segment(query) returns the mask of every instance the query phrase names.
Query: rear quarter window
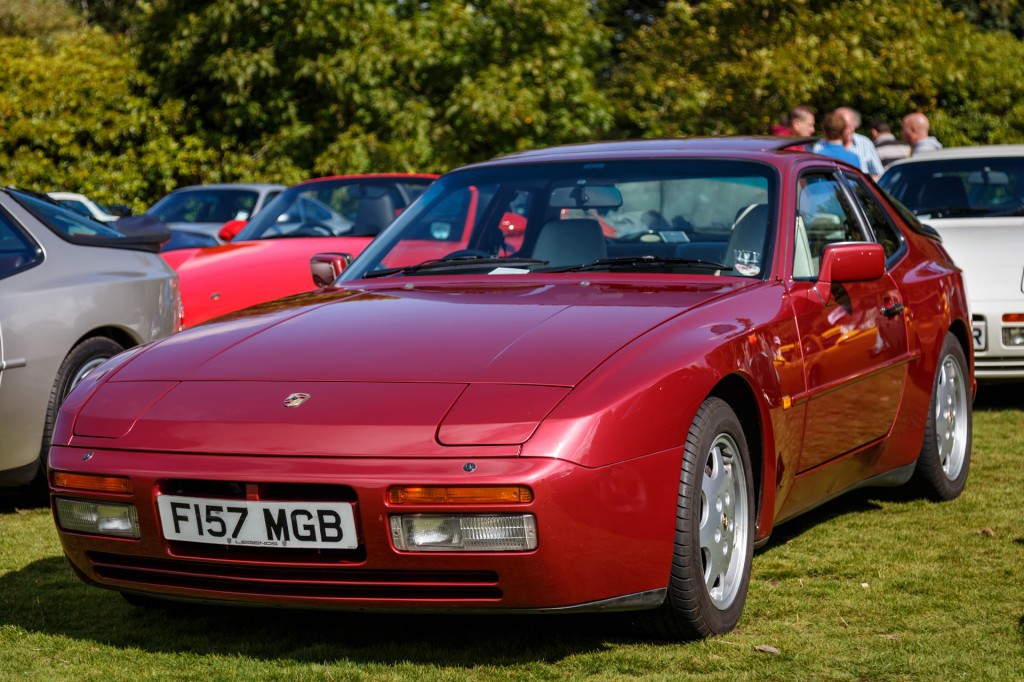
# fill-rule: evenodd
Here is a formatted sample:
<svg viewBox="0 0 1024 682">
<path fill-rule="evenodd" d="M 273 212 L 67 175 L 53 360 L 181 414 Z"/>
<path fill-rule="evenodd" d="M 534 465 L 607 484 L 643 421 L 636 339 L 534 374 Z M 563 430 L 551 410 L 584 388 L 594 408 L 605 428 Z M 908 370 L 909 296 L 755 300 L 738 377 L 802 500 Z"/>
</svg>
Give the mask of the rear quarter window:
<svg viewBox="0 0 1024 682">
<path fill-rule="evenodd" d="M 0 211 L 0 279 L 4 278 L 32 267 L 42 261 L 42 253 L 38 246 L 16 225 L 12 219 Z"/>
</svg>

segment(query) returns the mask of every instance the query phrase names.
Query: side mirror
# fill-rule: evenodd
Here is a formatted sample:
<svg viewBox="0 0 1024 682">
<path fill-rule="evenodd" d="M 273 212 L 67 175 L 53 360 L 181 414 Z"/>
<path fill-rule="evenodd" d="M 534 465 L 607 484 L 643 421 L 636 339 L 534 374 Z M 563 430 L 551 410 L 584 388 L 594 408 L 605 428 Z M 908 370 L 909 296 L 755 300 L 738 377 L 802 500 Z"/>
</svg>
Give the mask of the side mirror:
<svg viewBox="0 0 1024 682">
<path fill-rule="evenodd" d="M 317 288 L 329 286 L 344 270 L 351 262 L 353 257 L 347 253 L 319 253 L 311 257 L 310 265 L 313 282 Z"/>
<path fill-rule="evenodd" d="M 247 224 L 247 220 L 243 219 L 234 219 L 225 223 L 221 228 L 218 235 L 223 242 L 230 242 Z"/>
<path fill-rule="evenodd" d="M 841 242 L 826 246 L 823 252 L 816 287 L 825 302 L 830 298 L 832 284 L 851 282 L 879 280 L 885 273 L 885 257 L 883 248 L 880 244 L 868 242 Z"/>
</svg>

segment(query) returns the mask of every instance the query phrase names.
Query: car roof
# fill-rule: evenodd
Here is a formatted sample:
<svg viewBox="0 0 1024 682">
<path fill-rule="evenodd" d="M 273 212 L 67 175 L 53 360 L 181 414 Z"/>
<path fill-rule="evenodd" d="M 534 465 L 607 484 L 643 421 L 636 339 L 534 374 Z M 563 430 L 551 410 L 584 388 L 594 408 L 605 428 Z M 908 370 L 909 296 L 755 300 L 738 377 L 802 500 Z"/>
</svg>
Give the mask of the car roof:
<svg viewBox="0 0 1024 682">
<path fill-rule="evenodd" d="M 890 167 L 912 163 L 924 162 L 934 160 L 962 159 L 994 157 L 1024 157 L 1024 144 L 1006 144 L 1002 145 L 980 145 L 957 147 L 950 147 L 924 153 L 894 162 Z"/>
<path fill-rule="evenodd" d="M 576 161 L 591 158 L 613 158 L 628 159 L 715 154 L 725 153 L 743 156 L 764 153 L 771 154 L 790 147 L 806 145 L 814 142 L 819 138 L 809 137 L 736 136 L 732 137 L 711 137 L 643 139 L 575 144 L 512 153 L 470 166 L 474 168 L 492 165 L 501 165 L 534 161 Z"/>
</svg>

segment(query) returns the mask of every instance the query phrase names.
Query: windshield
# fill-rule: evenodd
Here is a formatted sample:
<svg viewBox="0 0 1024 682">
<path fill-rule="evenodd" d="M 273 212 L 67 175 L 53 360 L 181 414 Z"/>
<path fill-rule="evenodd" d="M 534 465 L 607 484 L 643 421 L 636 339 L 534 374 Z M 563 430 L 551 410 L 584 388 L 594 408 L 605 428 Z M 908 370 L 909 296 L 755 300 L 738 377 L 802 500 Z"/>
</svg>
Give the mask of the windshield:
<svg viewBox="0 0 1024 682">
<path fill-rule="evenodd" d="M 375 236 L 421 194 L 433 181 L 429 178 L 369 178 L 357 179 L 336 178 L 306 182 L 285 190 L 263 209 L 238 236 L 235 241 L 287 237 L 348 236 Z"/>
<path fill-rule="evenodd" d="M 777 176 L 771 167 L 751 162 L 696 159 L 667 161 L 600 161 L 581 163 L 541 163 L 470 169 L 453 172 L 438 181 L 340 276 L 344 281 L 368 276 L 431 274 L 449 268 L 452 272 L 514 274 L 535 271 L 569 271 L 574 270 L 700 272 L 758 277 L 766 275 Z"/>
<path fill-rule="evenodd" d="M 230 188 L 209 188 L 207 189 L 190 189 L 173 192 L 157 202 L 145 212 L 164 223 L 215 223 L 219 224 L 238 219 L 247 220 L 258 203 L 259 193 L 255 191 Z"/>
<path fill-rule="evenodd" d="M 26 192 L 12 191 L 11 194 L 24 206 L 28 209 L 42 222 L 59 235 L 66 238 L 76 238 L 114 240 L 119 240 L 125 237 L 123 233 L 88 216 L 79 213 L 66 208 L 51 200 L 43 199 Z"/>
<path fill-rule="evenodd" d="M 879 185 L 922 219 L 1008 215 L 1024 211 L 1024 158 L 981 157 L 961 159 L 940 159 L 901 164 L 890 167 L 879 180 Z"/>
</svg>

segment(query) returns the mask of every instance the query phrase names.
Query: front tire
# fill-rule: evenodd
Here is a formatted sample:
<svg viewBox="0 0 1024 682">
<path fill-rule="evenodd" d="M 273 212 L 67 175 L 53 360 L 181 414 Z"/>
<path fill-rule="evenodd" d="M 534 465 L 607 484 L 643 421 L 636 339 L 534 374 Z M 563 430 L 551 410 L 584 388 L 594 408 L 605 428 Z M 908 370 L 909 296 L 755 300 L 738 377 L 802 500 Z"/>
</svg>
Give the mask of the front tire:
<svg viewBox="0 0 1024 682">
<path fill-rule="evenodd" d="M 647 625 L 659 635 L 676 639 L 696 639 L 729 632 L 735 627 L 743 610 L 750 579 L 754 534 L 754 502 L 752 469 L 745 435 L 736 414 L 724 400 L 711 397 L 700 406 L 690 428 L 685 446 L 680 479 L 675 547 L 666 601 L 659 610 L 650 613 Z"/>
<path fill-rule="evenodd" d="M 947 334 L 943 344 L 935 374 L 924 438 L 915 469 L 914 482 L 923 495 L 937 501 L 951 500 L 959 496 L 966 485 L 970 462 L 972 435 L 972 407 L 969 395 L 967 358 L 955 335 Z"/>
<path fill-rule="evenodd" d="M 83 340 L 71 350 L 61 364 L 49 398 L 40 453 L 40 471 L 37 477 L 45 487 L 46 463 L 56 419 L 60 406 L 72 389 L 90 372 L 124 350 L 120 344 L 107 337 L 98 336 Z"/>
</svg>

